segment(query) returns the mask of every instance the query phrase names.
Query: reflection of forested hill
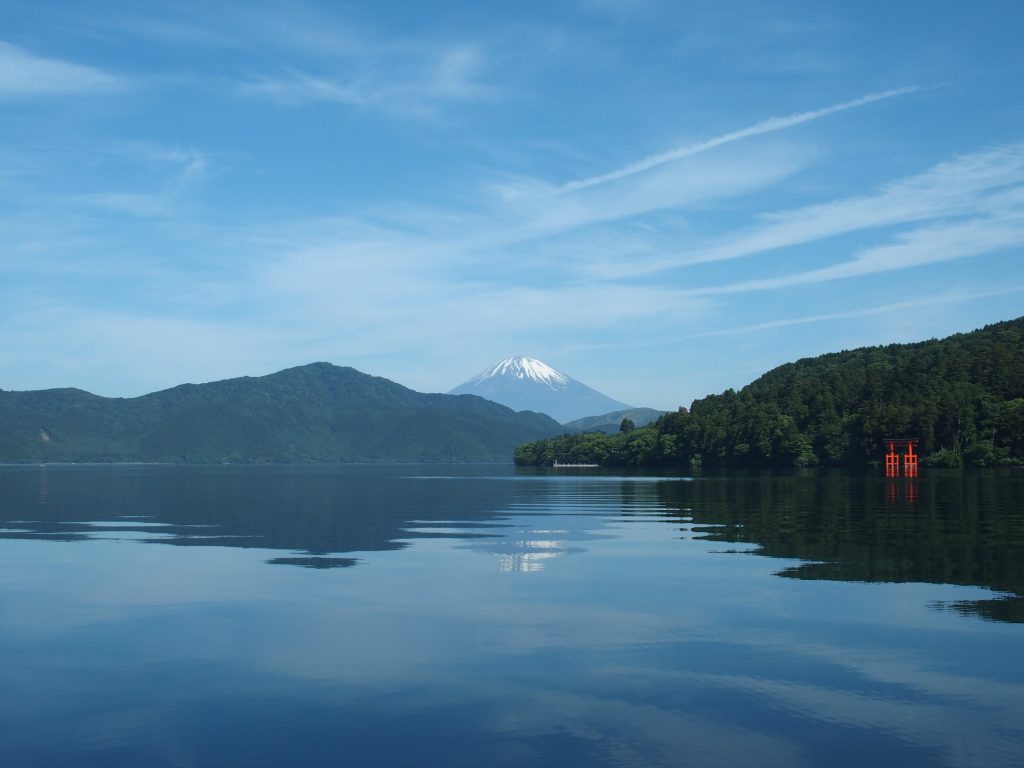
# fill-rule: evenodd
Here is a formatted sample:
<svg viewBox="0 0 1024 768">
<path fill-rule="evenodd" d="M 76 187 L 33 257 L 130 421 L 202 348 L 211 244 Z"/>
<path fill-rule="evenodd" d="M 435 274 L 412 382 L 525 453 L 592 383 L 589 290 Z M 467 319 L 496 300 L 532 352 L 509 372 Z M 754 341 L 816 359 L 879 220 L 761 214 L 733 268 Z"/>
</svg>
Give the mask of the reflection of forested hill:
<svg viewBox="0 0 1024 768">
<path fill-rule="evenodd" d="M 595 514 L 605 513 L 610 517 L 635 509 L 649 510 L 658 500 L 652 483 L 617 480 L 550 482 L 544 476 L 512 478 L 508 469 L 483 466 L 394 465 L 272 466 L 85 465 L 81 466 L 0 466 L 0 538 L 72 542 L 112 538 L 171 545 L 251 548 L 280 551 L 267 562 L 318 568 L 355 566 L 363 553 L 403 549 L 414 540 L 429 538 L 460 539 L 465 547 L 495 555 L 502 570 L 533 571 L 543 569 L 550 559 L 581 551 L 584 543 L 604 535 L 593 530 Z"/>
<path fill-rule="evenodd" d="M 417 527 L 439 519 L 490 523 L 512 500 L 513 485 L 466 477 L 451 481 L 403 476 L 394 467 L 350 466 L 329 467 L 271 466 L 254 467 L 86 466 L 78 467 L 7 467 L 0 477 L 0 537 L 66 540 L 127 536 L 173 545 L 248 547 L 282 550 L 299 554 L 275 562 L 334 567 L 353 563 L 345 558 L 309 559 L 316 556 L 399 549 L 406 545 L 402 541 L 431 535 L 415 531 Z M 465 539 L 476 535 L 471 531 L 457 534 Z"/>
<path fill-rule="evenodd" d="M 1024 464 L 1024 317 L 971 332 L 919 343 L 857 349 L 801 360 L 772 370 L 738 392 L 731 390 L 693 402 L 690 412 L 668 413 L 653 427 L 619 435 L 568 435 L 527 444 L 516 449 L 516 462 L 525 465 L 550 465 L 553 461 L 597 463 L 607 466 L 684 466 L 689 463 L 707 466 L 782 467 L 821 465 L 860 466 L 880 459 L 882 437 L 919 437 L 921 451 L 933 466 Z"/>
<path fill-rule="evenodd" d="M 891 479 L 834 472 L 785 476 L 748 474 L 661 486 L 662 500 L 691 515 L 694 532 L 711 541 L 753 543 L 760 555 L 808 561 L 782 570 L 779 575 L 792 578 L 872 582 L 921 582 L 978 586 L 1009 593 L 1011 597 L 952 605 L 958 610 L 999 620 L 1024 622 L 1024 475 L 1015 470 L 984 470 L 961 472 L 933 470 L 916 479 Z"/>
</svg>

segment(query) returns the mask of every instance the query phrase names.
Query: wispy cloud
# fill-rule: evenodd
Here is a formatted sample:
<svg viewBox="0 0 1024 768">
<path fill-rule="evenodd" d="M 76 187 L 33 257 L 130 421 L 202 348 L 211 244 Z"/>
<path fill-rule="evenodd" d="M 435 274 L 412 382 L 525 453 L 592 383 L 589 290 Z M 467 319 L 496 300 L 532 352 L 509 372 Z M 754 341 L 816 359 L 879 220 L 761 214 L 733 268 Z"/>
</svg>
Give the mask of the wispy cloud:
<svg viewBox="0 0 1024 768">
<path fill-rule="evenodd" d="M 283 104 L 296 105 L 314 102 L 325 102 L 404 115 L 431 116 L 443 104 L 480 101 L 495 97 L 496 90 L 484 82 L 485 58 L 477 46 L 465 44 L 442 47 L 427 51 L 390 52 L 383 63 L 377 57 L 360 55 L 355 60 L 347 59 L 336 64 L 336 71 L 318 75 L 292 66 L 279 75 L 257 77 L 241 85 L 242 92 L 248 95 L 267 98 Z"/>
<path fill-rule="evenodd" d="M 780 147 L 769 156 L 757 156 L 741 151 L 722 158 L 692 158 L 686 165 L 656 168 L 650 173 L 627 179 L 613 188 L 594 187 L 579 190 L 579 194 L 549 197 L 543 193 L 543 185 L 535 180 L 521 180 L 498 191 L 501 205 L 498 209 L 502 215 L 511 216 L 512 220 L 504 229 L 510 241 L 520 242 L 587 226 L 637 217 L 663 210 L 683 210 L 694 205 L 706 205 L 718 200 L 728 199 L 776 184 L 806 166 L 806 154 L 796 148 Z"/>
<path fill-rule="evenodd" d="M 125 214 L 135 218 L 167 217 L 175 214 L 178 210 L 184 195 L 203 182 L 209 171 L 210 161 L 207 155 L 193 148 L 161 148 L 156 146 L 128 145 L 116 149 L 113 154 L 122 155 L 133 163 L 158 168 L 152 175 L 163 175 L 163 181 L 159 186 L 144 191 L 117 189 L 104 189 L 67 196 L 59 201 L 75 207 Z"/>
<path fill-rule="evenodd" d="M 7 43 L 0 42 L 0 98 L 96 93 L 107 93 L 121 90 L 128 86 L 128 80 L 93 67 L 57 59 L 40 57 Z"/>
<path fill-rule="evenodd" d="M 163 44 L 228 48 L 239 48 L 243 43 L 227 30 L 217 29 L 210 17 L 194 21 L 174 20 L 157 16 L 142 15 L 121 17 L 103 20 L 102 29 L 119 29 L 133 36 Z M 159 6 L 152 6 L 153 11 Z M 147 13 L 152 8 L 146 8 Z"/>
<path fill-rule="evenodd" d="M 760 216 L 760 225 L 715 243 L 695 246 L 686 252 L 666 247 L 631 261 L 595 265 L 596 272 L 609 278 L 640 277 L 697 265 L 751 257 L 849 234 L 929 222 L 943 228 L 956 221 L 994 219 L 997 229 L 1006 236 L 1005 219 L 1019 214 L 1024 208 L 1024 143 L 988 148 L 943 162 L 921 173 L 889 183 L 877 192 Z M 861 270 L 874 263 L 867 252 L 859 257 Z M 842 270 L 833 269 L 828 272 L 818 272 L 816 281 L 830 276 L 837 277 Z M 905 254 L 912 241 L 924 235 L 911 236 L 900 252 Z"/>
<path fill-rule="evenodd" d="M 999 199 L 992 194 L 1024 183 L 1024 144 L 1011 144 L 965 155 L 939 164 L 920 174 L 891 183 L 874 195 L 860 196 L 763 216 L 764 225 L 720 244 L 694 253 L 666 259 L 659 267 L 665 268 L 733 259 L 858 231 L 945 217 L 983 214 L 999 204 Z"/>
<path fill-rule="evenodd" d="M 164 193 L 123 192 L 110 191 L 79 194 L 65 198 L 66 202 L 73 206 L 142 218 L 169 216 L 172 211 L 169 200 Z"/>
<path fill-rule="evenodd" d="M 608 173 L 571 181 L 557 188 L 554 193 L 562 194 L 584 189 L 620 179 L 684 158 L 693 156 L 721 146 L 752 137 L 784 130 L 838 113 L 881 101 L 912 93 L 920 89 L 916 86 L 908 86 L 870 94 L 853 100 L 814 110 L 781 117 L 771 117 L 747 127 L 698 142 L 646 157 Z"/>
<path fill-rule="evenodd" d="M 685 338 L 700 338 L 721 336 L 744 335 L 788 327 L 879 315 L 891 315 L 925 307 L 933 308 L 938 306 L 990 299 L 1024 292 L 1024 285 L 991 291 L 973 292 L 950 292 L 918 299 L 839 312 L 822 313 L 793 318 L 788 318 L 691 334 Z"/>
<path fill-rule="evenodd" d="M 687 292 L 693 295 L 714 295 L 771 290 L 865 276 L 988 254 L 1024 245 L 1024 210 L 1009 215 L 974 219 L 950 224 L 942 223 L 927 226 L 897 235 L 895 241 L 858 251 L 851 259 L 826 267 L 797 272 L 779 277 L 747 280 L 729 284 L 697 289 Z"/>
<path fill-rule="evenodd" d="M 680 168 L 664 167 L 616 186 L 616 193 L 598 187 L 538 204 L 542 197 L 518 191 L 541 184 L 523 179 L 511 195 L 494 197 L 456 215 L 449 207 L 436 216 L 417 209 L 399 212 L 397 219 L 379 218 L 364 212 L 348 219 L 303 226 L 262 246 L 275 255 L 251 287 L 252 294 L 270 297 L 268 304 L 303 305 L 303 326 L 319 326 L 326 338 L 333 328 L 360 329 L 354 336 L 401 345 L 413 340 L 443 357 L 448 349 L 490 344 L 495 337 L 526 339 L 549 328 L 582 339 L 605 328 L 623 329 L 654 316 L 683 321 L 712 316 L 715 296 L 834 280 L 983 254 L 1019 243 L 1024 233 L 1016 189 L 1015 148 L 1007 147 L 962 157 L 886 187 L 879 196 L 846 201 L 851 211 L 874 211 L 859 218 L 851 212 L 834 218 L 821 211 L 822 222 L 814 237 L 830 232 L 839 220 L 867 222 L 893 213 L 898 198 L 906 203 L 895 221 L 924 219 L 930 223 L 853 254 L 840 263 L 787 275 L 691 289 L 677 281 L 629 282 L 631 259 L 657 259 L 663 226 L 625 231 L 618 225 L 606 236 L 598 225 L 663 209 L 681 210 L 778 181 L 799 164 L 799 155 L 786 159 L 783 151 L 771 154 L 770 162 L 752 163 L 742 150 L 723 157 L 692 158 Z M 799 223 L 806 209 L 769 217 L 769 226 Z M 346 338 L 346 348 L 355 355 L 372 353 Z M 846 210 L 842 201 L 816 209 Z M 378 280 L 382 271 L 391 276 L 386 284 Z M 517 318 L 510 331 L 509 313 Z"/>
<path fill-rule="evenodd" d="M 268 324 L 260 325 L 259 340 L 253 332 L 253 322 L 231 323 L 208 318 L 191 318 L 137 310 L 115 304 L 105 307 L 76 306 L 60 302 L 44 302 L 8 313 L 0 321 L 8 352 L 24 361 L 23 372 L 8 377 L 5 388 L 31 388 L 33 372 L 44 371 L 52 382 L 70 385 L 103 378 L 110 359 L 131 359 L 138 363 L 123 371 L 125 381 L 113 385 L 114 389 L 100 389 L 95 393 L 103 395 L 135 395 L 165 387 L 170 383 L 160 372 L 168 366 L 183 371 L 202 369 L 204 380 L 228 377 L 254 368 L 254 362 L 270 348 L 282 350 L 295 342 L 287 333 Z M 53 338 L 63 339 L 62 355 L 53 355 Z M 191 374 L 185 372 L 178 380 L 190 378 Z"/>
<path fill-rule="evenodd" d="M 595 187 L 539 204 L 531 180 L 512 181 L 513 193 L 478 201 L 459 216 L 430 216 L 413 210 L 392 221 L 359 214 L 311 238 L 308 227 L 272 247 L 276 256 L 259 275 L 250 292 L 267 298 L 267 305 L 303 306 L 303 316 L 286 320 L 335 345 L 358 362 L 379 350 L 413 345 L 431 351 L 431 358 L 456 364 L 459 356 L 524 344 L 542 334 L 573 339 L 578 346 L 614 338 L 613 346 L 636 329 L 636 337 L 652 337 L 651 318 L 664 328 L 692 327 L 712 321 L 725 296 L 832 281 L 998 252 L 1024 243 L 1024 152 L 1013 145 L 962 156 L 886 186 L 878 194 L 763 216 L 765 231 L 777 226 L 789 238 L 819 239 L 846 227 L 916 224 L 910 231 L 883 234 L 871 248 L 829 250 L 808 269 L 735 282 L 691 289 L 676 275 L 647 282 L 630 279 L 630 259 L 656 259 L 666 231 L 664 223 L 625 229 L 618 223 L 603 236 L 602 224 L 663 209 L 678 211 L 749 190 L 752 178 L 746 152 L 737 148 L 725 156 L 692 157 L 679 167 L 662 167 L 609 188 Z M 777 320 L 685 338 L 747 332 L 912 309 L 914 302 Z M 1018 293 L 1019 287 L 985 293 L 929 297 L 929 305 L 964 303 Z M 786 174 L 785 161 L 780 168 L 767 164 L 764 185 Z M 386 285 L 378 279 L 382 272 L 390 276 Z M 770 153 L 774 163 L 786 153 Z"/>
</svg>

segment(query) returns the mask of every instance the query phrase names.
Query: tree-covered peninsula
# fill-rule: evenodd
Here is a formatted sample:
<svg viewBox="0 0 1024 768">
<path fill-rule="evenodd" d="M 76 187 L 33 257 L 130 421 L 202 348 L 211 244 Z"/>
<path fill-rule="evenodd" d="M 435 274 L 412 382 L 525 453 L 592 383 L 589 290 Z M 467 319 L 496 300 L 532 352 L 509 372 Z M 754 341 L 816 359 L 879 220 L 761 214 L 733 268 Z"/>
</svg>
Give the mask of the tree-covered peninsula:
<svg viewBox="0 0 1024 768">
<path fill-rule="evenodd" d="M 521 445 L 515 452 L 516 464 L 542 466 L 554 463 L 596 463 L 603 466 L 682 467 L 693 465 L 748 467 L 863 466 L 880 460 L 883 437 L 918 437 L 925 461 L 935 466 L 1024 464 L 1024 317 L 939 340 L 856 349 L 801 360 L 775 368 L 737 392 L 731 389 L 693 402 L 690 409 L 668 414 L 649 426 L 613 434 L 566 434 Z"/>
</svg>

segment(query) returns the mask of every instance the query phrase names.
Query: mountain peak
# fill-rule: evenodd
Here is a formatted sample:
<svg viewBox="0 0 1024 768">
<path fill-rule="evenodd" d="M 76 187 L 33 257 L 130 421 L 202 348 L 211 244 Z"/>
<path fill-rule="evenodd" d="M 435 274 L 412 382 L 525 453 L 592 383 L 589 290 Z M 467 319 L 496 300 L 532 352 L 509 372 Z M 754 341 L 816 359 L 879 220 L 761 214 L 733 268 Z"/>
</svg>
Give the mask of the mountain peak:
<svg viewBox="0 0 1024 768">
<path fill-rule="evenodd" d="M 517 411 L 529 410 L 548 414 L 559 422 L 626 409 L 631 407 L 594 390 L 538 359 L 526 356 L 517 356 L 505 358 L 452 390 L 448 394 L 474 394 L 505 405 Z"/>
<path fill-rule="evenodd" d="M 504 358 L 495 365 L 479 374 L 473 381 L 478 385 L 490 378 L 502 376 L 534 381 L 544 385 L 556 391 L 564 389 L 568 386 L 571 378 L 538 359 L 525 356 L 517 356 Z"/>
</svg>

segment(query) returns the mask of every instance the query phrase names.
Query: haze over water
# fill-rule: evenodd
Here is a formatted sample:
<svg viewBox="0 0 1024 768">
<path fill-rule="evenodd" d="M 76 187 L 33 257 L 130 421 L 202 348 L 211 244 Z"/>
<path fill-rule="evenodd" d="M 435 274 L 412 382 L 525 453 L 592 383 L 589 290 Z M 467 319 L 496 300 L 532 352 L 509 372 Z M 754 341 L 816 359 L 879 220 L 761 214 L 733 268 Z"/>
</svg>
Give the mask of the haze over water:
<svg viewBox="0 0 1024 768">
<path fill-rule="evenodd" d="M 0 727 L 0 764 L 12 766 L 496 765 L 725 766 L 1012 766 L 1024 761 L 1024 609 L 1024 476 L 1020 472 L 924 473 L 917 481 L 844 473 L 670 477 L 517 473 L 512 467 L 366 466 L 315 467 L 0 466 Z"/>
</svg>

